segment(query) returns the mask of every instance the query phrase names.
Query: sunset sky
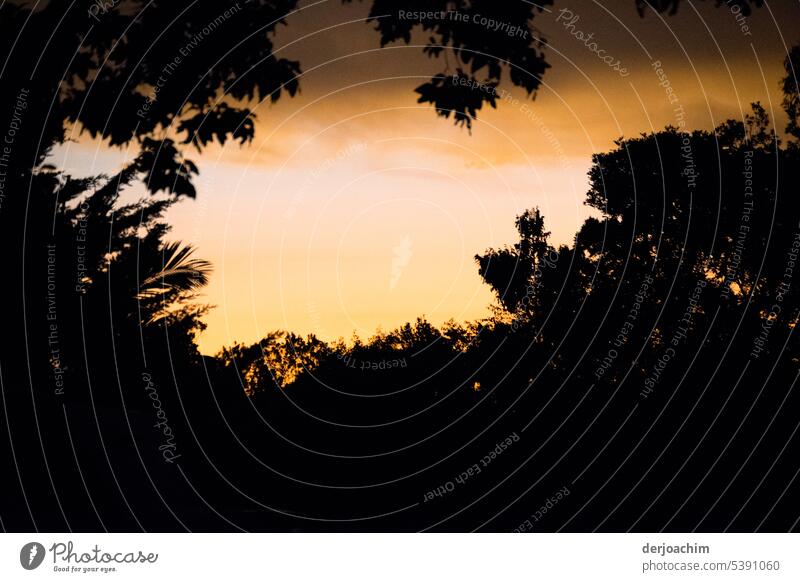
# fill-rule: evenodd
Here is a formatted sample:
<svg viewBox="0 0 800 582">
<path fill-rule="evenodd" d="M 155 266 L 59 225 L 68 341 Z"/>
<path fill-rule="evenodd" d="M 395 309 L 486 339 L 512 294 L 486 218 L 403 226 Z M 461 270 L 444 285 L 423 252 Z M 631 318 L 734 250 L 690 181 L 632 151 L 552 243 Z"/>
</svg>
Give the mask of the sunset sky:
<svg viewBox="0 0 800 582">
<path fill-rule="evenodd" d="M 480 111 L 471 133 L 436 115 L 431 107 L 417 104 L 413 89 L 446 67 L 443 59 L 428 59 L 419 47 L 426 37 L 380 49 L 378 35 L 364 20 L 370 4 L 330 2 L 304 2 L 275 38 L 278 56 L 301 60 L 301 95 L 258 106 L 257 134 L 252 145 L 215 147 L 194 158 L 200 169 L 197 199 L 181 202 L 168 213 L 173 238 L 192 243 L 216 268 L 201 301 L 217 306 L 207 317 L 208 329 L 198 341 L 205 354 L 237 341 L 252 343 L 274 329 L 286 329 L 327 339 L 368 336 L 422 316 L 437 324 L 449 319 L 468 320 L 486 316 L 493 297 L 479 278 L 473 256 L 487 248 L 515 242 L 514 215 L 536 205 L 542 209 L 555 242 L 569 242 L 589 211 L 583 204 L 592 153 L 609 150 L 619 136 L 634 136 L 675 123 L 675 115 L 651 63 L 660 61 L 691 128 L 709 128 L 730 117 L 741 119 L 751 101 L 760 100 L 781 130 L 785 123 L 778 84 L 786 49 L 800 40 L 800 2 L 772 2 L 743 21 L 727 7 L 714 8 L 714 2 L 684 2 L 676 16 L 638 15 L 633 0 L 615 1 L 613 15 L 591 0 L 561 2 L 534 20 L 547 42 L 549 68 L 535 102 L 511 84 L 501 86 L 519 101 Z M 111 171 L 129 154 L 83 137 L 53 153 L 54 162 L 79 175 Z M 631 72 L 624 78 L 604 63 L 557 20 L 561 8 L 579 16 L 574 28 L 593 35 L 598 45 Z"/>
</svg>

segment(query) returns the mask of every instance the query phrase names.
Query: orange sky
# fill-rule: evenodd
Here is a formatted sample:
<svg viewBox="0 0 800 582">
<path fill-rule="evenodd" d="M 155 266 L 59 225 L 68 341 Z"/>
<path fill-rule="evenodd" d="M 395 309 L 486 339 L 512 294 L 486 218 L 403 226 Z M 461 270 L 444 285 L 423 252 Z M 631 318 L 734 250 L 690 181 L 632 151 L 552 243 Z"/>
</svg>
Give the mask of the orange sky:
<svg viewBox="0 0 800 582">
<path fill-rule="evenodd" d="M 423 56 L 419 48 L 400 46 L 378 50 L 378 36 L 362 21 L 368 5 L 326 2 L 291 16 L 275 41 L 281 55 L 302 61 L 301 95 L 258 107 L 257 135 L 252 145 L 210 148 L 197 160 L 201 171 L 197 200 L 182 202 L 169 212 L 174 237 L 197 245 L 200 255 L 214 263 L 215 271 L 202 300 L 215 305 L 199 345 L 208 354 L 229 343 L 256 341 L 268 331 L 281 328 L 331 339 L 372 334 L 424 315 L 435 323 L 486 316 L 492 297 L 479 278 L 473 256 L 489 247 L 514 242 L 514 215 L 535 204 L 542 208 L 555 242 L 569 242 L 588 211 L 582 204 L 591 154 L 609 149 L 614 139 L 664 127 L 676 119 L 650 63 L 660 59 L 684 110 L 689 127 L 708 128 L 729 117 L 740 117 L 750 101 L 760 100 L 783 127 L 778 85 L 786 46 L 800 41 L 800 3 L 770 3 L 747 20 L 753 36 L 746 36 L 726 6 L 715 10 L 712 2 L 684 4 L 676 17 L 637 16 L 632 0 L 614 2 L 614 16 L 592 1 L 558 3 L 553 13 L 538 15 L 535 23 L 549 41 L 549 69 L 535 101 L 526 100 L 522 89 L 504 86 L 519 101 L 481 112 L 471 134 L 416 103 L 413 88 L 444 69 L 444 63 Z M 105 171 L 120 163 L 120 153 L 109 152 L 102 143 L 83 140 L 55 152 L 54 161 L 79 174 Z M 594 34 L 599 47 L 620 60 L 632 74 L 623 79 L 555 21 L 561 7 L 581 16 L 575 27 Z"/>
</svg>

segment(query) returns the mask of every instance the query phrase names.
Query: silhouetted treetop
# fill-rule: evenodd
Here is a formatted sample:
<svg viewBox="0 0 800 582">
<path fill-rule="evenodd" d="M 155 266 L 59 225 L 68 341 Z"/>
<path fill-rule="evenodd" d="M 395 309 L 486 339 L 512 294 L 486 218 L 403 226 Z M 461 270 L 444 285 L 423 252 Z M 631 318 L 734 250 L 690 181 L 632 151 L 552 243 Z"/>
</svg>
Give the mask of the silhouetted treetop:
<svg viewBox="0 0 800 582">
<path fill-rule="evenodd" d="M 398 2 L 394 0 L 374 0 L 370 14 L 370 22 L 374 22 L 381 37 L 381 46 L 401 40 L 409 44 L 416 29 L 428 37 L 423 52 L 432 57 L 443 57 L 447 65 L 446 71 L 417 88 L 420 102 L 434 105 L 439 115 L 447 118 L 453 113 L 456 123 L 468 125 L 485 102 L 494 107 L 494 94 L 489 91 L 475 91 L 476 83 L 494 87 L 502 80 L 504 69 L 513 85 L 524 88 L 528 95 L 533 95 L 541 83 L 541 77 L 549 66 L 545 60 L 544 51 L 545 41 L 533 25 L 535 17 L 552 4 L 552 0 L 544 0 L 538 3 L 526 2 L 498 2 L 490 0 L 414 0 L 410 2 Z M 454 74 L 468 82 L 469 86 L 450 82 Z M 466 67 L 467 71 L 456 65 L 450 66 L 450 58 Z"/>
<path fill-rule="evenodd" d="M 784 62 L 784 66 L 786 74 L 782 82 L 783 98 L 783 106 L 789 118 L 786 132 L 796 138 L 800 138 L 800 85 L 798 82 L 798 74 L 800 74 L 800 45 L 796 45 L 791 49 Z"/>
<path fill-rule="evenodd" d="M 17 87 L 34 86 L 28 105 L 44 123 L 36 154 L 42 157 L 49 146 L 64 139 L 64 122 L 74 123 L 93 136 L 107 139 L 112 146 L 136 142 L 147 148 L 146 139 L 193 145 L 198 151 L 212 142 L 224 143 L 232 139 L 244 144 L 254 138 L 254 102 L 277 101 L 284 95 L 294 96 L 299 89 L 300 63 L 275 54 L 274 38 L 279 25 L 297 8 L 297 0 L 262 0 L 182 3 L 128 0 L 100 3 L 93 0 L 79 0 L 71 4 L 40 1 L 32 11 L 29 4 L 4 3 L 0 9 L 0 46 L 14 57 L 4 66 L 3 79 L 14 83 L 3 97 L 2 111 L 10 111 Z M 445 61 L 445 70 L 417 88 L 419 102 L 432 104 L 440 116 L 453 117 L 456 123 L 469 126 L 483 105 L 496 106 L 496 98 L 492 90 L 475 90 L 477 84 L 490 89 L 507 80 L 533 97 L 547 68 L 545 41 L 535 27 L 535 20 L 553 1 L 529 2 L 482 0 L 446 0 L 399 2 L 392 0 L 373 0 L 368 21 L 376 27 L 382 46 L 397 41 L 410 43 L 415 30 L 424 36 L 422 52 Z M 189 185 L 194 168 L 188 166 L 151 181 L 152 191 L 164 188 L 175 177 L 175 194 L 194 194 Z M 655 10 L 675 12 L 678 1 L 653 3 Z M 743 10 L 760 5 L 762 0 L 736 0 Z M 181 164 L 167 151 L 165 164 Z M 454 75 L 465 80 L 464 84 L 452 82 Z"/>
</svg>

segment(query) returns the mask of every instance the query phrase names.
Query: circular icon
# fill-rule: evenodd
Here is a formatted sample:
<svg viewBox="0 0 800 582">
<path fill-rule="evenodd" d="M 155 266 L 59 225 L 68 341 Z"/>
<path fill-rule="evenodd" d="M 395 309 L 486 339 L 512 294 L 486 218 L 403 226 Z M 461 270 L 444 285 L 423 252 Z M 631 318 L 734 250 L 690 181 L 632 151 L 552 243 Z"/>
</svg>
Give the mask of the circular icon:
<svg viewBox="0 0 800 582">
<path fill-rule="evenodd" d="M 46 551 L 42 544 L 35 542 L 30 542 L 23 546 L 20 552 L 20 562 L 23 568 L 27 570 L 33 570 L 40 566 L 44 559 Z"/>
</svg>

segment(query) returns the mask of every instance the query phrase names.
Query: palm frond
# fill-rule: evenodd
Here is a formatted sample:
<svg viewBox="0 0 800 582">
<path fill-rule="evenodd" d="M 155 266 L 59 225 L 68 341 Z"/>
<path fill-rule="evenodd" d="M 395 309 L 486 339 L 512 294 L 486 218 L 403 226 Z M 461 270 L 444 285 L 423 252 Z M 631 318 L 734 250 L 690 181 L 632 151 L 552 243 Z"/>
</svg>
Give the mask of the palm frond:
<svg viewBox="0 0 800 582">
<path fill-rule="evenodd" d="M 172 291 L 181 292 L 194 292 L 208 284 L 209 276 L 213 269 L 212 264 L 207 260 L 191 257 L 197 249 L 190 245 L 184 245 L 179 242 L 165 243 L 161 254 L 167 258 L 159 271 L 149 276 L 141 283 L 138 296 L 142 298 L 155 297 Z"/>
</svg>

